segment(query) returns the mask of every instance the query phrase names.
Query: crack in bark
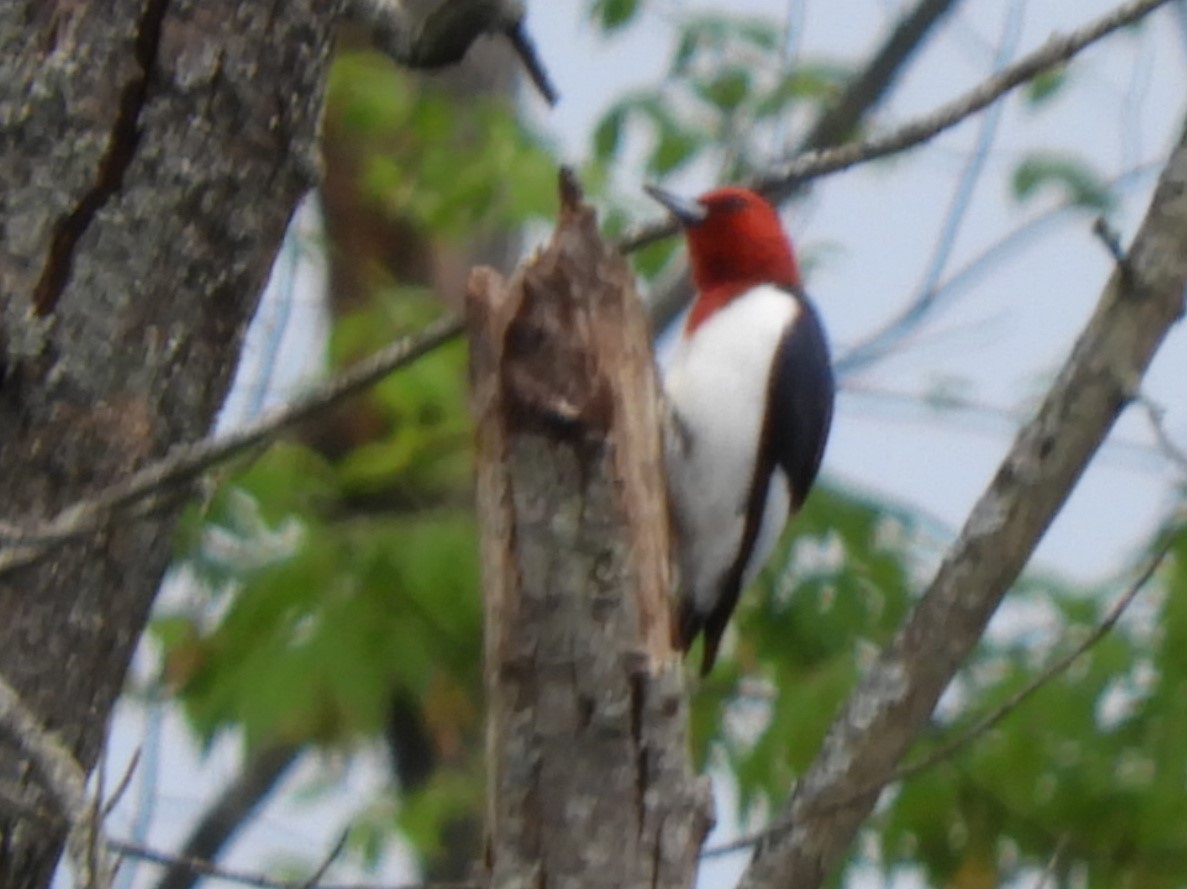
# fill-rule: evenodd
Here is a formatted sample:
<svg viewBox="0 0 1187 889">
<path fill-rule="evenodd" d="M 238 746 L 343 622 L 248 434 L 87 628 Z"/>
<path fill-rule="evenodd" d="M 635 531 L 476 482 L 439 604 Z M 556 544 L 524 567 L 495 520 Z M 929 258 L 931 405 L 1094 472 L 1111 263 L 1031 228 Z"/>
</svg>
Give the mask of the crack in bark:
<svg viewBox="0 0 1187 889">
<path fill-rule="evenodd" d="M 142 72 L 124 87 L 106 151 L 100 160 L 94 183 L 80 199 L 73 210 L 59 221 L 54 232 L 43 272 L 33 291 L 32 302 L 35 315 L 42 318 L 53 311 L 68 281 L 73 265 L 75 249 L 98 212 L 121 187 L 140 139 L 140 116 L 146 101 L 151 74 L 155 67 L 161 32 L 169 0 L 149 0 L 140 19 L 133 46 L 133 55 Z"/>
</svg>

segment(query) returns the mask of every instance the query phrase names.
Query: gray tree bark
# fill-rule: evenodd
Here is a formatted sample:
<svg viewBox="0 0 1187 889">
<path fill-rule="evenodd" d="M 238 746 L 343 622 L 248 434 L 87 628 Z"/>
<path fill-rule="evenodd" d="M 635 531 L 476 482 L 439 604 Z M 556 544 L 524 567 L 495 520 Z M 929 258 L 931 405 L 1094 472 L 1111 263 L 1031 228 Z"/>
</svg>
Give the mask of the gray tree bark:
<svg viewBox="0 0 1187 889">
<path fill-rule="evenodd" d="M 48 517 L 168 450 L 205 435 L 235 368 L 240 340 L 293 205 L 315 179 L 315 140 L 336 0 L 289 0 L 281 5 L 228 0 L 113 0 L 103 3 L 12 0 L 0 5 L 0 520 L 18 528 Z M 100 535 L 71 542 L 36 563 L 0 574 L 0 672 L 89 770 L 101 749 L 108 716 L 169 555 L 175 506 L 149 522 L 115 521 Z M 60 828 L 23 818 L 0 799 L 0 888 L 46 885 L 61 848 Z M 0 735 L 0 777 L 36 795 L 39 786 L 27 763 Z"/>
<path fill-rule="evenodd" d="M 669 536 L 655 383 L 648 332 L 629 268 L 598 236 L 594 214 L 571 188 L 564 192 L 560 224 L 549 247 L 506 283 L 488 269 L 474 275 L 468 305 L 478 442 L 478 494 L 486 618 L 486 673 L 488 692 L 488 862 L 492 887 L 687 887 L 692 883 L 701 842 L 711 820 L 707 787 L 695 777 L 689 761 L 682 667 L 672 649 L 669 616 Z"/>
</svg>

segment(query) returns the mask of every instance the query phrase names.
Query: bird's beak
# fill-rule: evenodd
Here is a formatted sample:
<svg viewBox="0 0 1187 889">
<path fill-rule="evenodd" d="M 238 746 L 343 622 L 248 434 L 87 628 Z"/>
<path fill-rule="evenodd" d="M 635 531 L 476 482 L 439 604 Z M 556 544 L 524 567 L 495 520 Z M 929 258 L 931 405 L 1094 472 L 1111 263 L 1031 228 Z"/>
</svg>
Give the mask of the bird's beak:
<svg viewBox="0 0 1187 889">
<path fill-rule="evenodd" d="M 657 186 L 646 184 L 643 188 L 649 195 L 669 210 L 680 223 L 685 226 L 692 226 L 702 222 L 707 218 L 707 208 L 698 201 L 677 196 Z"/>
</svg>

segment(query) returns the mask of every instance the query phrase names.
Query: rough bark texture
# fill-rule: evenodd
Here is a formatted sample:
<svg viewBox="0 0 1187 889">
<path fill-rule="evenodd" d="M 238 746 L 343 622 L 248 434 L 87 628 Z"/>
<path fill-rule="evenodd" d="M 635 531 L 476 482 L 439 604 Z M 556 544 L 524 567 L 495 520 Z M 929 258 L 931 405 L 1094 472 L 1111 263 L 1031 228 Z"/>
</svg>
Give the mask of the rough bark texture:
<svg viewBox="0 0 1187 889">
<path fill-rule="evenodd" d="M 1183 315 L 1187 271 L 1187 134 L 1185 130 L 1166 166 L 1126 263 L 1115 270 L 1093 315 L 1034 419 L 1024 427 L 908 622 L 859 685 L 827 736 L 820 755 L 798 785 L 777 819 L 784 826 L 760 843 L 740 885 L 746 889 L 815 889 L 833 872 L 902 756 L 925 727 L 939 696 L 982 634 L 986 624 L 1121 411 L 1139 389 L 1144 372 L 1170 327 Z"/>
<path fill-rule="evenodd" d="M 14 0 L 0 5 L 0 423 L 0 519 L 19 525 L 47 517 L 169 449 L 206 433 L 236 364 L 239 342 L 293 205 L 314 180 L 316 132 L 335 0 L 295 0 L 277 5 L 214 0 L 112 0 L 108 3 Z M 0 672 L 89 770 L 100 751 L 108 716 L 170 552 L 171 512 L 150 523 L 115 521 L 104 535 L 56 549 L 45 561 L 0 576 Z M 48 882 L 62 835 L 44 824 L 23 821 L 0 802 L 0 887 L 39 887 Z M 0 777 L 37 789 L 26 762 L 0 737 Z"/>
<path fill-rule="evenodd" d="M 493 887 L 689 886 L 695 874 L 697 853 L 711 818 L 707 787 L 694 776 L 688 760 L 682 667 L 670 644 L 668 530 L 656 393 L 647 329 L 629 268 L 598 236 L 594 214 L 569 189 L 557 231 L 549 247 L 506 283 L 488 269 L 475 272 L 468 305 L 478 434 L 478 502 L 482 528 L 489 725 L 488 863 Z"/>
</svg>

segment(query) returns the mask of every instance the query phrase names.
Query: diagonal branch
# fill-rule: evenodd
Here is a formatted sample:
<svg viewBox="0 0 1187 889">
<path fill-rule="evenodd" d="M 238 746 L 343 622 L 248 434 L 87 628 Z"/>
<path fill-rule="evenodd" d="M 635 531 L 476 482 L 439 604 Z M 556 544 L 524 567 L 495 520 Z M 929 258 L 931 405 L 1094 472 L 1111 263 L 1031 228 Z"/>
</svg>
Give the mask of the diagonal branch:
<svg viewBox="0 0 1187 889">
<path fill-rule="evenodd" d="M 1063 63 L 1104 37 L 1139 20 L 1171 0 L 1135 0 L 1066 35 L 1053 37 L 1043 46 L 983 82 L 976 87 L 932 112 L 880 136 L 835 147 L 803 154 L 784 165 L 752 179 L 748 184 L 765 195 L 786 196 L 807 180 L 846 169 L 866 161 L 894 154 L 919 144 L 958 124 L 1048 68 Z M 620 249 L 628 253 L 675 233 L 675 225 L 667 220 L 641 226 L 626 234 L 619 243 Z"/>
<path fill-rule="evenodd" d="M 188 483 L 210 468 L 273 438 L 280 432 L 362 390 L 456 336 L 461 331 L 461 321 L 455 317 L 443 317 L 416 333 L 399 339 L 290 404 L 264 414 L 261 418 L 225 435 L 207 437 L 195 443 L 178 446 L 160 460 L 78 502 L 48 520 L 31 526 L 17 526 L 0 522 L 0 576 L 43 556 L 52 546 L 102 529 L 115 512 Z"/>
<path fill-rule="evenodd" d="M 1187 281 L 1187 129 L 1167 163 L 1125 265 L 1115 268 L 1096 310 L 1035 417 L 1023 429 L 908 621 L 855 690 L 825 740 L 820 754 L 786 802 L 778 818 L 792 827 L 761 842 L 741 883 L 742 889 L 767 889 L 774 886 L 817 887 L 835 867 L 908 748 L 926 725 L 939 696 L 983 632 L 984 627 L 1121 411 L 1136 396 L 1143 375 L 1160 343 L 1184 309 L 1183 294 Z"/>
<path fill-rule="evenodd" d="M 196 877 L 209 877 L 221 881 L 259 889 L 319 889 L 479 889 L 479 884 L 472 882 L 432 882 L 394 886 L 375 883 L 335 883 L 315 882 L 308 878 L 300 881 L 278 879 L 264 873 L 222 866 L 208 860 L 167 853 L 141 844 L 112 839 L 107 845 L 111 852 L 118 855 L 158 865 L 188 870 Z M 323 864 L 337 855 L 339 848 L 338 843 L 323 860 Z M 317 876 L 320 866 L 312 876 Z"/>
<path fill-rule="evenodd" d="M 825 149 L 849 140 L 867 112 L 881 100 L 942 16 L 955 6 L 958 0 L 921 0 L 915 8 L 901 19 L 864 69 L 851 80 L 835 103 L 817 121 L 803 142 L 803 149 L 811 151 Z M 781 200 L 787 196 L 776 191 L 769 194 L 772 199 Z"/>
<path fill-rule="evenodd" d="M 1049 664 L 1001 704 L 979 718 L 927 755 L 897 769 L 877 787 L 865 788 L 853 794 L 854 799 L 879 790 L 882 786 L 907 780 L 947 760 L 983 736 L 1054 679 L 1065 672 L 1079 659 L 1111 632 L 1125 612 L 1151 579 L 1170 553 L 1187 519 L 1187 514 L 1181 512 L 1165 524 L 1161 542 L 1155 548 L 1122 594 L 1118 596 L 1102 618 L 1079 642 Z M 705 850 L 701 854 L 702 859 L 715 858 L 754 846 L 763 839 L 786 830 L 791 824 L 779 823 Z M 837 807 L 847 805 L 850 800 L 842 800 Z"/>
<path fill-rule="evenodd" d="M 283 778 L 302 751 L 301 745 L 280 743 L 255 752 L 250 756 L 240 772 L 220 793 L 195 824 L 181 849 L 177 860 L 173 862 L 157 881 L 155 889 L 190 889 L 202 875 L 186 863 L 193 861 L 215 861 L 229 841 Z"/>
<path fill-rule="evenodd" d="M 102 529 L 116 512 L 134 504 L 148 512 L 168 491 L 188 483 L 212 467 L 277 436 L 279 432 L 369 386 L 386 375 L 456 337 L 462 329 L 458 318 L 443 318 L 418 333 L 398 341 L 332 379 L 293 404 L 269 413 L 254 423 L 228 435 L 178 447 L 160 460 L 50 518 L 29 527 L 0 522 L 0 577 L 43 556 L 55 546 Z M 1065 60 L 1095 41 L 1145 15 L 1169 0 L 1138 0 L 1123 7 L 1066 37 L 1053 39 L 1046 46 L 999 73 L 959 100 L 879 138 L 803 155 L 780 171 L 772 171 L 755 181 L 759 188 L 775 189 L 913 146 L 974 113 L 1039 71 Z M 652 224 L 638 228 L 617 244 L 626 253 L 672 233 L 671 224 Z M 387 0 L 354 0 L 358 3 L 383 2 Z"/>
<path fill-rule="evenodd" d="M 800 152 L 826 149 L 841 143 L 852 135 L 865 115 L 882 100 L 932 29 L 957 0 L 920 0 L 913 10 L 902 18 L 863 70 L 852 78 L 834 104 L 820 116 L 801 144 Z M 648 307 L 654 327 L 661 330 L 677 315 L 689 297 L 691 284 L 686 263 L 681 263 L 648 298 Z M 800 180 L 782 189 L 776 188 L 767 192 L 767 197 L 776 202 L 786 201 L 805 180 Z M 629 234 L 622 249 L 628 251 L 646 242 L 632 245 Z"/>
</svg>

